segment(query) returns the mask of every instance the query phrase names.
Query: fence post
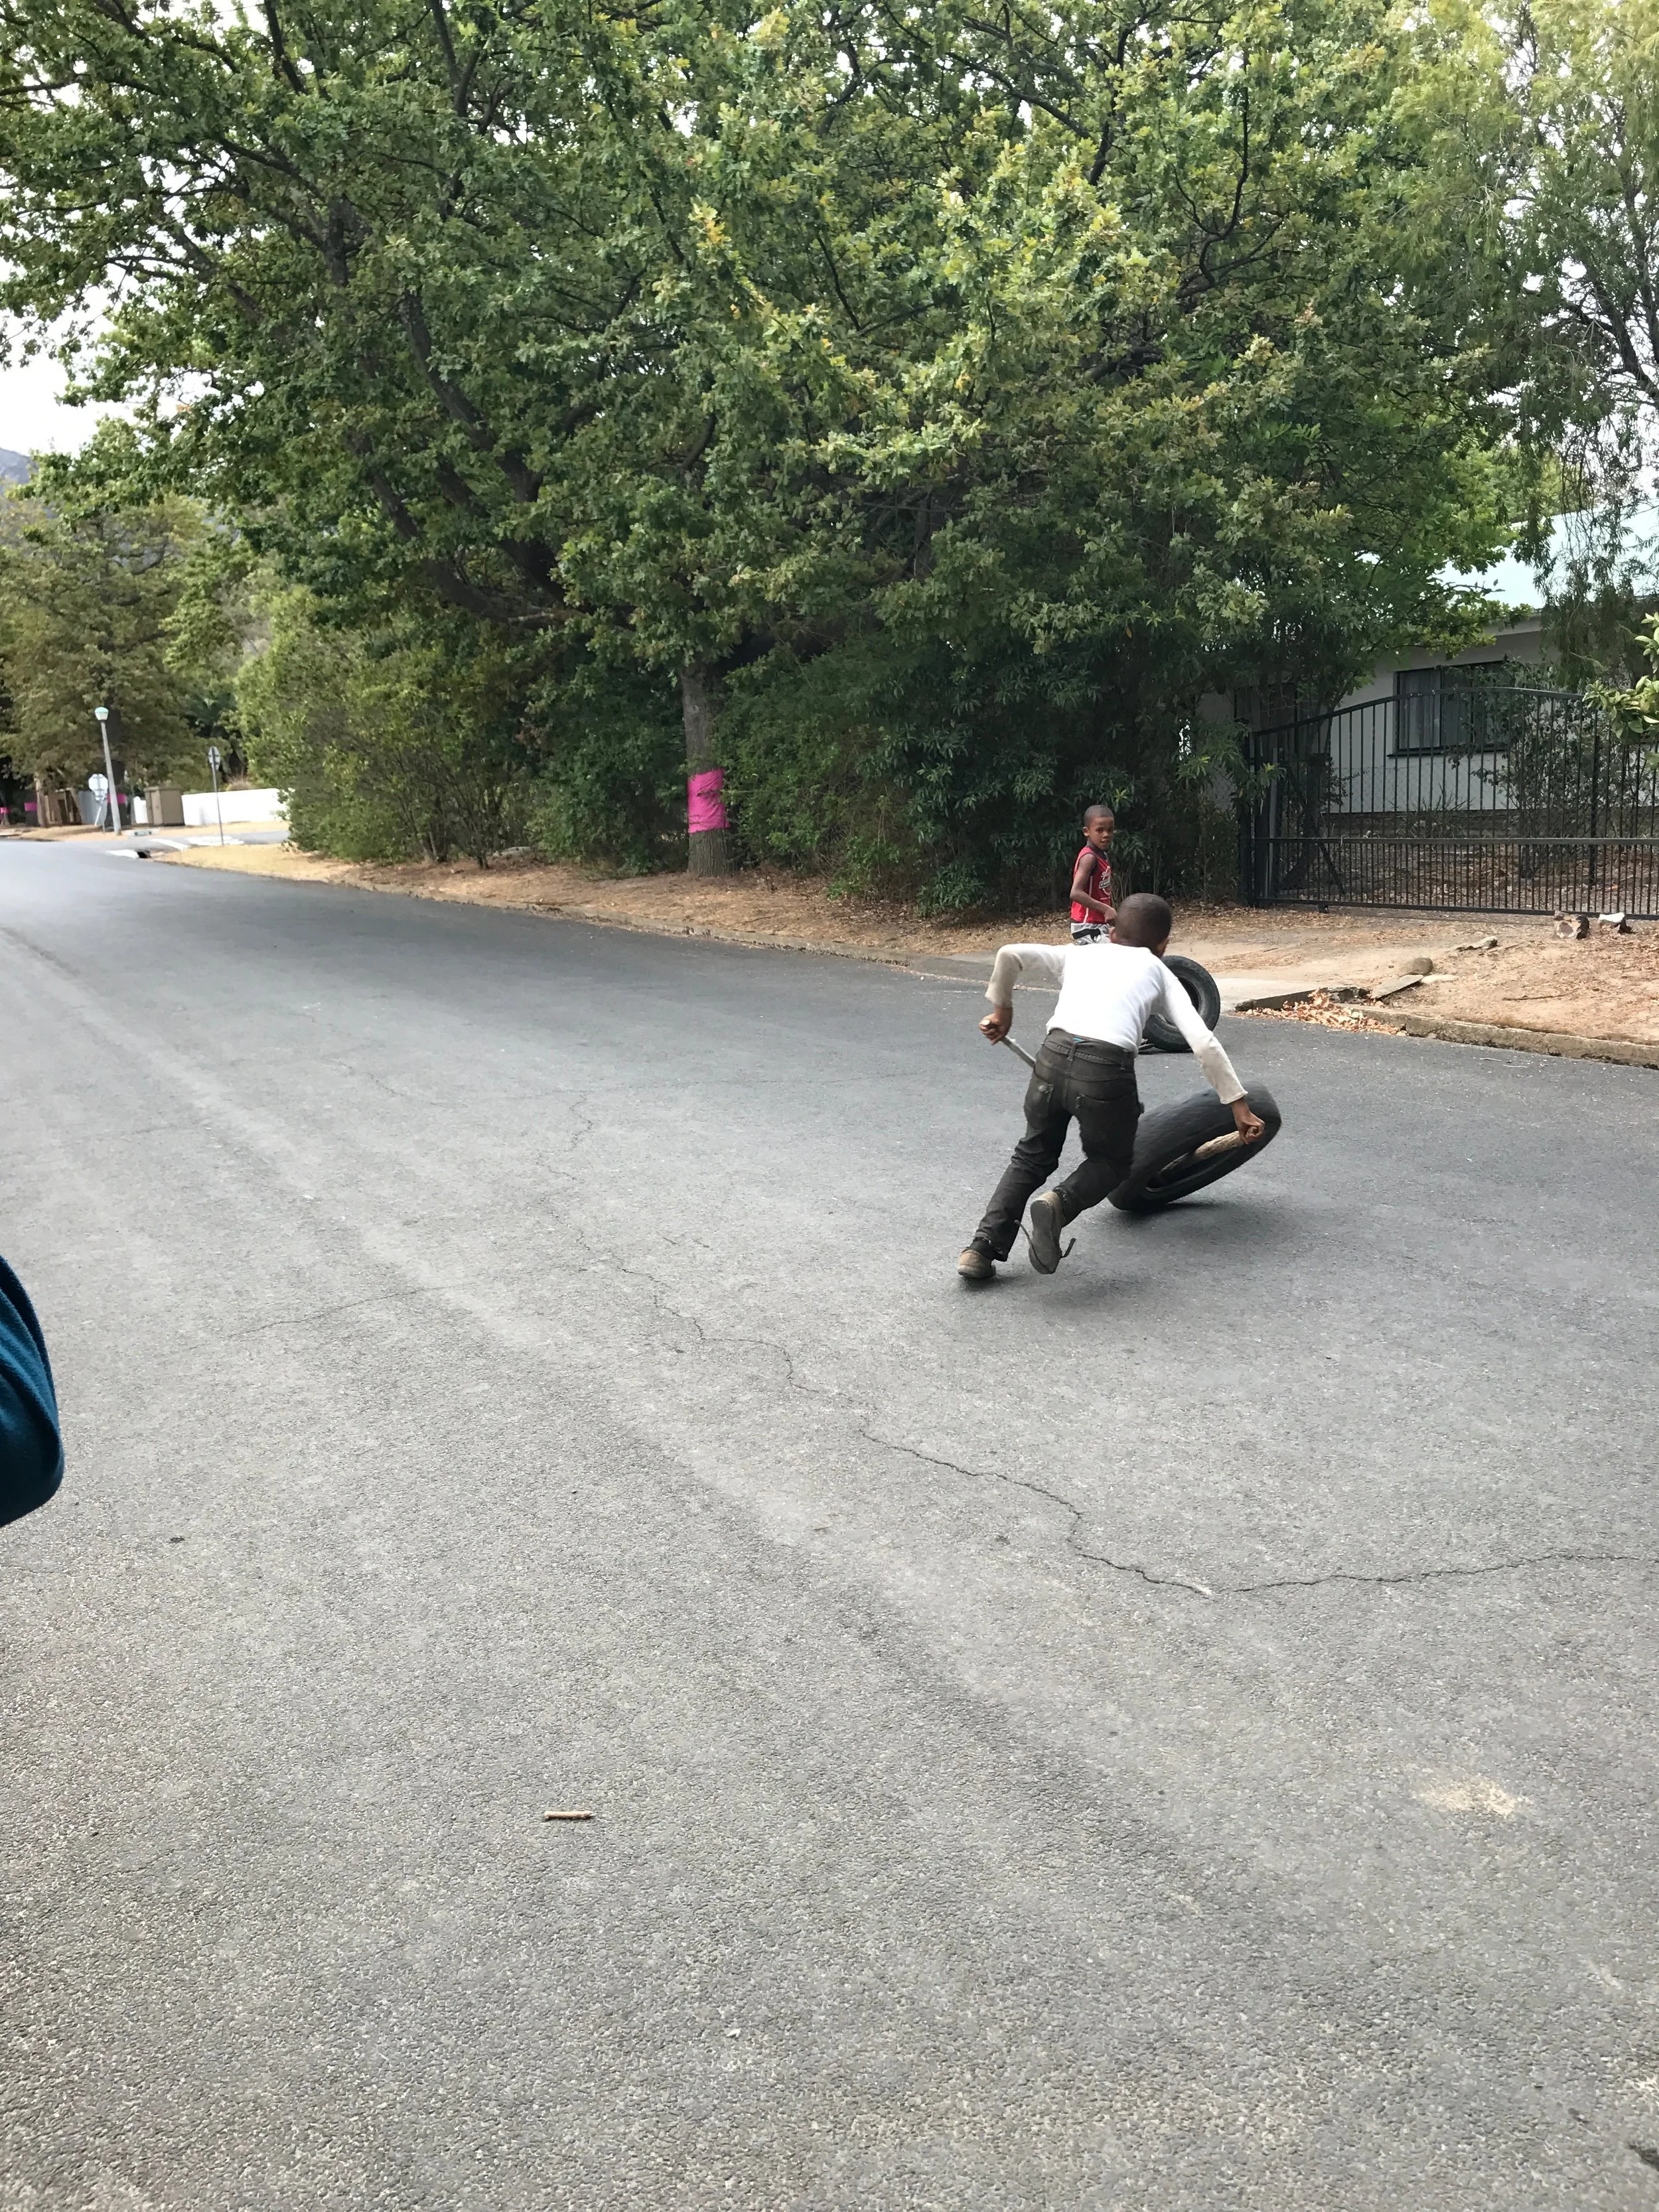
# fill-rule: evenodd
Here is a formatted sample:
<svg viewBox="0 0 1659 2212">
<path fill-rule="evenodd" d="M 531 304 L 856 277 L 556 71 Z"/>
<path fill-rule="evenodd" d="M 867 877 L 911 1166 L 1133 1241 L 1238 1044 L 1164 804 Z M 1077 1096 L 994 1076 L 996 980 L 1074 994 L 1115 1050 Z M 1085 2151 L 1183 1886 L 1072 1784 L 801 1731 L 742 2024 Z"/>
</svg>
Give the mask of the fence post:
<svg viewBox="0 0 1659 2212">
<path fill-rule="evenodd" d="M 1253 908 L 1261 904 L 1257 875 L 1257 848 L 1260 828 L 1260 799 L 1249 789 L 1248 784 L 1237 793 L 1237 808 L 1238 835 L 1238 875 L 1242 902 Z M 1247 779 L 1255 770 L 1254 746 L 1248 743 L 1243 749 Z"/>
</svg>

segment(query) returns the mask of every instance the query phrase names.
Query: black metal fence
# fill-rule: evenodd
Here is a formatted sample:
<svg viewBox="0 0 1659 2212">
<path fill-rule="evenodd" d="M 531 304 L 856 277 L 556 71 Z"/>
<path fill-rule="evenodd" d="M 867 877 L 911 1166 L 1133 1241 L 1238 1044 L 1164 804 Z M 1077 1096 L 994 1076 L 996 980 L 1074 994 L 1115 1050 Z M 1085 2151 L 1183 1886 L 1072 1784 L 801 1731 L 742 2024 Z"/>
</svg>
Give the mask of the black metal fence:
<svg viewBox="0 0 1659 2212">
<path fill-rule="evenodd" d="M 1240 887 L 1249 903 L 1435 908 L 1520 913 L 1622 910 L 1636 916 L 1659 916 L 1659 754 L 1621 737 L 1596 703 L 1582 695 L 1492 685 L 1414 690 L 1404 684 L 1395 695 L 1253 733 L 1249 749 L 1256 789 L 1243 810 Z"/>
</svg>

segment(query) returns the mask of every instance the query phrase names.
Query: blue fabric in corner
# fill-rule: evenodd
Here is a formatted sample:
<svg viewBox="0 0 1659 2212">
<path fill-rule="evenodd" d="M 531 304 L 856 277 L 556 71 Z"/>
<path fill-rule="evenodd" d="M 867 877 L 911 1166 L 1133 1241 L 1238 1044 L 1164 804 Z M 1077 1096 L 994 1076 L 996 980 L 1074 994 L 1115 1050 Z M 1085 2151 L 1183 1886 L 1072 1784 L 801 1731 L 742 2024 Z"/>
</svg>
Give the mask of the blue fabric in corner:
<svg viewBox="0 0 1659 2212">
<path fill-rule="evenodd" d="M 44 1339 L 29 1299 L 10 1267 L 0 1258 L 0 1523 L 12 1522 L 48 1501 L 59 1487 L 64 1465 L 55 1392 Z"/>
</svg>

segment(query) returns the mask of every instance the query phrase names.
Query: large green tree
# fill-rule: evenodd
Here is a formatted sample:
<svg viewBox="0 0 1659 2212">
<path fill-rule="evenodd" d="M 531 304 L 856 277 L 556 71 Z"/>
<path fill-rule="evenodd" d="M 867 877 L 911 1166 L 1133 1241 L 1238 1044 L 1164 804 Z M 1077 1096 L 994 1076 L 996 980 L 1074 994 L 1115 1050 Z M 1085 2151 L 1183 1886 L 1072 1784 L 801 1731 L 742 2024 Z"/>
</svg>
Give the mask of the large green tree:
<svg viewBox="0 0 1659 2212">
<path fill-rule="evenodd" d="M 1463 275 L 1498 383 L 1508 392 L 1516 433 L 1512 477 L 1533 553 L 1548 564 L 1554 655 L 1569 676 L 1613 672 L 1629 662 L 1642 600 L 1655 591 L 1651 521 L 1641 518 L 1659 448 L 1659 13 L 1653 0 L 1528 0 L 1475 10 L 1459 0 L 1438 0 L 1454 36 L 1434 82 L 1441 171 L 1480 251 L 1469 254 Z"/>
<path fill-rule="evenodd" d="M 1653 0 L 1529 0 L 1526 8 L 1501 11 L 1481 28 L 1491 53 L 1486 74 L 1489 119 L 1480 136 L 1501 253 L 1494 262 L 1515 310 L 1516 374 L 1532 424 L 1551 445 L 1574 424 L 1596 426 L 1620 415 L 1643 417 L 1648 441 L 1659 423 L 1659 8 Z"/>
<path fill-rule="evenodd" d="M 1479 564 L 1503 534 L 1502 488 L 1488 463 L 1495 368 L 1465 263 L 1480 250 L 1478 191 L 1440 152 L 1439 75 L 1471 66 L 1462 49 L 1428 25 L 1407 33 L 1382 9 L 1296 0 L 1295 4 L 1159 12 L 1072 4 L 1063 12 L 947 6 L 902 21 L 868 16 L 869 46 L 844 61 L 878 115 L 888 99 L 928 119 L 951 161 L 900 182 L 903 230 L 875 235 L 850 220 L 831 231 L 838 281 L 817 286 L 825 354 L 843 378 L 826 396 L 848 411 L 799 452 L 794 483 L 823 487 L 811 562 L 760 579 L 773 643 L 763 664 L 732 678 L 747 805 L 785 849 L 852 796 L 873 856 L 933 854 L 935 895 L 956 901 L 1033 878 L 1072 807 L 1109 787 L 1133 795 L 1141 823 L 1197 823 L 1174 788 L 1212 757 L 1194 702 L 1249 684 L 1330 698 L 1390 645 L 1474 634 L 1441 570 Z M 765 201 L 733 185 L 714 197 L 722 244 L 773 344 L 809 325 L 778 276 L 788 264 Z M 783 237 L 811 235 L 810 214 L 773 187 L 791 217 Z M 726 373 L 756 375 L 753 350 Z M 720 461 L 740 480 L 741 448 Z"/>
<path fill-rule="evenodd" d="M 118 302 L 91 380 L 105 394 L 149 395 L 155 480 L 191 483 L 337 607 L 447 608 L 530 647 L 542 687 L 627 655 L 679 692 L 690 762 L 738 765 L 750 818 L 793 852 L 812 810 L 776 787 L 797 773 L 909 866 L 925 851 L 939 896 L 962 900 L 1038 866 L 1063 809 L 1109 773 L 1165 810 L 1200 694 L 1256 680 L 1328 692 L 1378 648 L 1449 616 L 1438 569 L 1489 550 L 1500 517 L 1480 453 L 1489 365 L 1474 348 L 1424 82 L 1440 56 L 1369 0 L 1024 10 L 752 8 L 720 0 L 616 17 L 568 0 L 525 11 L 420 0 L 328 0 L 292 16 L 70 0 L 0 0 L 0 246 L 13 265 L 7 303 L 48 319 L 112 285 Z"/>
<path fill-rule="evenodd" d="M 141 507 L 61 493 L 42 482 L 38 496 L 14 493 L 0 510 L 0 678 L 10 723 L 5 745 L 15 766 L 47 788 L 74 787 L 103 766 L 96 707 L 107 708 L 110 744 L 120 768 L 139 783 L 204 775 L 204 751 L 227 697 L 228 667 L 240 642 L 235 612 L 237 562 L 192 502 L 172 496 Z"/>
<path fill-rule="evenodd" d="M 711 661 L 739 637 L 728 574 L 775 515 L 756 507 L 724 544 L 709 542 L 721 404 L 740 398 L 720 369 L 747 302 L 732 287 L 703 175 L 721 132 L 724 89 L 747 64 L 717 16 L 657 27 L 580 9 L 451 11 L 444 0 L 265 14 L 258 27 L 205 10 L 36 7 L 26 0 L 1 12 L 0 159 L 12 187 L 3 244 L 15 266 L 9 303 L 50 316 L 109 283 L 121 299 L 94 380 L 99 390 L 149 396 L 161 480 L 188 483 L 330 597 L 416 593 L 520 633 L 606 623 L 627 635 L 637 652 L 684 670 L 688 730 L 702 744 Z M 737 442 L 748 457 L 769 423 L 750 421 Z M 191 404 L 162 422 L 166 398 L 184 388 Z"/>
</svg>

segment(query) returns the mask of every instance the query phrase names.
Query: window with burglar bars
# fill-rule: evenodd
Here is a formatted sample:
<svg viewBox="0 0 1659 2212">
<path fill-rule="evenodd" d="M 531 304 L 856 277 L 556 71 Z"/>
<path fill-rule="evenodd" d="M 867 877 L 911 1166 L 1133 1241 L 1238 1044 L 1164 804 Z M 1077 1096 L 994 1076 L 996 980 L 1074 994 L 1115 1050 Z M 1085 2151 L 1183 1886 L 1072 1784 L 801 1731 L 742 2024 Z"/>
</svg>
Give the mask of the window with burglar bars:
<svg viewBox="0 0 1659 2212">
<path fill-rule="evenodd" d="M 1400 672 L 1396 678 L 1394 749 L 1397 755 L 1443 753 L 1505 747 L 1517 700 L 1577 696 L 1542 692 L 1525 682 L 1527 672 L 1514 662 L 1502 659 L 1491 662 L 1436 666 Z"/>
<path fill-rule="evenodd" d="M 1659 914 L 1659 757 L 1619 732 L 1589 696 L 1492 680 L 1514 672 L 1504 664 L 1403 672 L 1394 696 L 1258 731 L 1251 739 L 1252 791 L 1243 811 L 1242 886 L 1252 902 L 1346 903 L 1522 912 L 1622 909 L 1644 915 Z"/>
</svg>

